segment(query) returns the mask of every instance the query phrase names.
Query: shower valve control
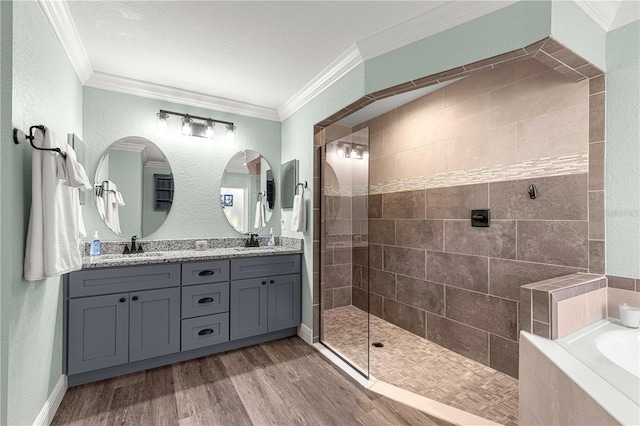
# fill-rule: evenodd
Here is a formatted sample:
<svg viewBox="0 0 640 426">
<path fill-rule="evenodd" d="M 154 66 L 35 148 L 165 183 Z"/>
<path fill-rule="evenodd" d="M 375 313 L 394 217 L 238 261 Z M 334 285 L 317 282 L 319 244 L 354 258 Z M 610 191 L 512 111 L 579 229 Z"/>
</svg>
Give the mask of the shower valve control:
<svg viewBox="0 0 640 426">
<path fill-rule="evenodd" d="M 471 223 L 472 227 L 490 227 L 490 209 L 484 209 L 482 210 L 471 210 Z"/>
</svg>

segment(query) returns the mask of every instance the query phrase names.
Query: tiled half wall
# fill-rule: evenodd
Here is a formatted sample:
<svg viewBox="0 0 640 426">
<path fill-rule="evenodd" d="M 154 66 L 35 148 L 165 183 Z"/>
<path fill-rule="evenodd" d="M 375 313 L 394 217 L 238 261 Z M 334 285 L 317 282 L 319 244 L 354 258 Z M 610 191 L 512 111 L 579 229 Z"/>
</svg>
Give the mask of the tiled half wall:
<svg viewBox="0 0 640 426">
<path fill-rule="evenodd" d="M 576 272 L 604 273 L 604 76 L 571 52 L 571 56 L 590 75 L 569 73 L 566 62 L 552 69 L 547 67 L 554 54 L 570 52 L 550 38 L 519 51 L 431 78 L 370 97 L 376 99 L 450 78 L 467 77 L 437 91 L 349 130 L 370 127 L 370 145 L 369 258 L 365 249 L 355 246 L 342 274 L 341 288 L 352 287 L 351 301 L 341 293 L 339 303 L 352 303 L 380 317 L 454 351 L 516 377 L 518 373 L 518 311 L 521 285 Z M 320 194 L 319 177 L 320 146 L 336 137 L 336 126 L 329 126 L 316 134 L 316 193 Z M 470 209 L 491 209 L 492 224 L 490 228 L 471 228 Z M 319 325 L 320 293 L 314 291 L 314 322 Z M 319 200 L 314 200 L 314 230 L 320 222 Z M 527 192 L 531 183 L 537 186 L 538 196 L 532 201 Z M 319 253 L 319 233 L 314 231 L 314 253 Z M 319 260 L 314 264 L 314 283 L 318 283 Z M 360 286 L 368 277 L 370 298 Z M 339 119 L 337 115 L 320 124 L 328 125 Z M 349 106 L 351 113 L 367 103 Z"/>
</svg>

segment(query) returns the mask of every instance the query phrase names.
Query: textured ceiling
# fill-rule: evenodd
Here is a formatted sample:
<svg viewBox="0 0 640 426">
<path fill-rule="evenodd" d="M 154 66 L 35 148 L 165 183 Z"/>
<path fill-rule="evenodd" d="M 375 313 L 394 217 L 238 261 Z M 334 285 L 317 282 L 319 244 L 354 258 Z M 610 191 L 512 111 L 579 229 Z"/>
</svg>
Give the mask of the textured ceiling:
<svg viewBox="0 0 640 426">
<path fill-rule="evenodd" d="M 365 1 L 347 2 L 297 2 L 139 1 L 129 2 L 107 1 L 69 1 L 68 7 L 94 71 L 125 77 L 272 108 L 278 108 L 335 59 L 356 42 L 432 9 L 442 2 Z"/>
</svg>

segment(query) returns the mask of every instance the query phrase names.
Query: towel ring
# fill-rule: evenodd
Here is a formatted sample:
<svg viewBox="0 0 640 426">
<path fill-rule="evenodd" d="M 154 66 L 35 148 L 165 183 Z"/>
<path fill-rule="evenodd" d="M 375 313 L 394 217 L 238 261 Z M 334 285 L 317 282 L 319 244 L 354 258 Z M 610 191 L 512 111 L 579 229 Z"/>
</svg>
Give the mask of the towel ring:
<svg viewBox="0 0 640 426">
<path fill-rule="evenodd" d="M 304 181 L 304 183 L 301 182 L 296 185 L 295 191 L 295 195 L 298 195 L 298 187 L 302 186 L 302 194 L 300 195 L 304 195 L 304 192 L 305 188 L 309 188 L 308 187 L 307 181 Z"/>
</svg>

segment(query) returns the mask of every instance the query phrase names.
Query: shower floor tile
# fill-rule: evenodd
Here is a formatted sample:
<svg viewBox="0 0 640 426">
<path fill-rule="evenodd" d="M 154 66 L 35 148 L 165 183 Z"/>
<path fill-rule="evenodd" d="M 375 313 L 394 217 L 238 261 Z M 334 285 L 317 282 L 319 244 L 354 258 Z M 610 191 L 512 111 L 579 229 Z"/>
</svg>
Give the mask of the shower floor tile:
<svg viewBox="0 0 640 426">
<path fill-rule="evenodd" d="M 370 323 L 370 343 L 381 342 L 385 345 L 381 348 L 370 347 L 369 355 L 366 336 L 367 322 L 367 313 L 353 306 L 347 306 L 324 311 L 323 316 L 323 341 L 354 365 L 362 368 L 366 367 L 367 356 L 370 356 L 370 374 L 376 379 L 504 425 L 516 425 L 518 421 L 518 380 L 449 350 L 372 315 L 368 319 Z"/>
</svg>

